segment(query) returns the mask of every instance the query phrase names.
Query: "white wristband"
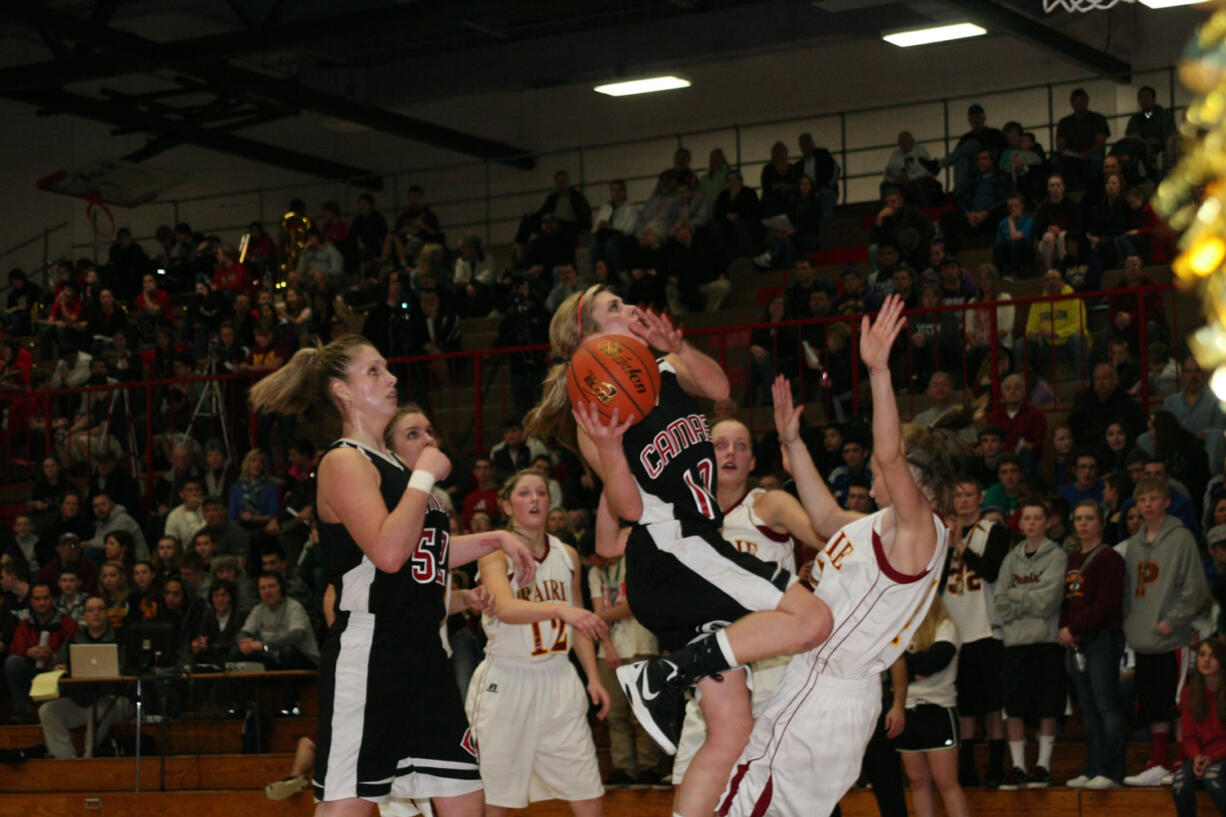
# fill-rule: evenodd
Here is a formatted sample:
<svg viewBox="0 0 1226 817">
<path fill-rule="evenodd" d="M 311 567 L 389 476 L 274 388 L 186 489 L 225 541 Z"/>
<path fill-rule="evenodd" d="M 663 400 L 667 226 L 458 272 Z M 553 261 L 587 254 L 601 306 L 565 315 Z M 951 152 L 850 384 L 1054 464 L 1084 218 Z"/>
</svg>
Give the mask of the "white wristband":
<svg viewBox="0 0 1226 817">
<path fill-rule="evenodd" d="M 430 494 L 436 480 L 433 474 L 423 470 L 414 470 L 411 476 L 407 487 L 419 490 L 426 494 Z"/>
</svg>

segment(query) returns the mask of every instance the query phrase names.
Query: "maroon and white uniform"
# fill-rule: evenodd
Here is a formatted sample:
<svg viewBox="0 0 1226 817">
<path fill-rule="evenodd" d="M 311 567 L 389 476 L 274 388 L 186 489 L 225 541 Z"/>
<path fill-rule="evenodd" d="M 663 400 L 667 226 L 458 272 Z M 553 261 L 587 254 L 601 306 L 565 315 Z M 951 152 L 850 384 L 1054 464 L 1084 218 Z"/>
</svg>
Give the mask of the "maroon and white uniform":
<svg viewBox="0 0 1226 817">
<path fill-rule="evenodd" d="M 815 593 L 831 608 L 834 625 L 828 640 L 814 650 L 794 656 L 770 702 L 756 720 L 750 739 L 737 763 L 718 812 L 738 817 L 797 817 L 829 813 L 858 777 L 864 750 L 878 721 L 882 702 L 879 676 L 905 651 L 937 592 L 950 536 L 944 523 L 933 513 L 932 520 L 938 543 L 925 569 L 916 575 L 903 575 L 889 565 L 878 531 L 888 508 L 847 524 L 831 538 L 815 562 L 821 576 Z"/>
</svg>

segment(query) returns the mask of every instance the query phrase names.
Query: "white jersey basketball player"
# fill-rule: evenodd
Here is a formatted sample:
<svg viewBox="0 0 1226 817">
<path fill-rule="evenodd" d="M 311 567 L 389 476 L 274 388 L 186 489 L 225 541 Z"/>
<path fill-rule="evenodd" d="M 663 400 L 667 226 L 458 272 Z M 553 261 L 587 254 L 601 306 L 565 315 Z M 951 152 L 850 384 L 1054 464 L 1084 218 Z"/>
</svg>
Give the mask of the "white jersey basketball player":
<svg viewBox="0 0 1226 817">
<path fill-rule="evenodd" d="M 793 409 L 789 384 L 780 377 L 773 390 L 778 434 L 791 460 L 793 475 L 808 514 L 827 541 L 815 563 L 820 575 L 815 593 L 828 605 L 833 616 L 833 631 L 823 644 L 792 659 L 776 692 L 756 721 L 748 743 L 735 766 L 718 813 L 738 817 L 792 817 L 829 813 L 858 777 L 864 750 L 878 721 L 882 703 L 879 676 L 902 654 L 938 591 L 949 538 L 948 529 L 934 511 L 934 503 L 952 487 L 953 464 L 928 431 L 911 426 L 905 443 L 888 366 L 889 351 L 905 322 L 899 297 L 888 297 L 874 325 L 862 319 L 860 357 L 869 370 L 873 401 L 873 496 L 883 510 L 867 516 L 840 508 L 820 478 L 799 433 L 800 408 Z"/>
<path fill-rule="evenodd" d="M 752 437 L 747 427 L 737 420 L 727 419 L 716 422 L 711 431 L 717 466 L 717 500 L 724 514 L 721 532 L 724 538 L 740 551 L 782 568 L 793 576 L 797 574 L 795 548 L 797 541 L 815 550 L 819 543 L 811 522 L 800 503 L 790 494 L 780 490 L 748 489 L 748 478 L 755 466 L 752 450 Z M 672 773 L 674 785 L 683 780 L 691 759 L 706 738 L 706 726 L 698 701 L 692 699 L 688 702 Z M 760 713 L 777 685 L 790 657 L 784 656 L 756 661 L 750 667 L 751 710 L 755 717 Z"/>
<path fill-rule="evenodd" d="M 510 808 L 526 808 L 530 802 L 548 799 L 570 800 L 575 817 L 600 817 L 603 788 L 587 713 L 589 696 L 603 718 L 609 706 L 609 695 L 600 684 L 592 640 L 607 637 L 607 626 L 599 617 L 581 607 L 579 558 L 574 549 L 544 531 L 549 507 L 548 486 L 536 471 L 522 471 L 507 480 L 500 493 L 501 504 L 514 532 L 526 539 L 538 563 L 532 582 L 522 585 L 513 581 L 511 566 L 505 558 L 482 558 L 478 578 L 494 598 L 494 612 L 483 615 L 483 625 L 488 638 L 484 658 L 470 681 L 466 709 L 477 746 L 481 776 L 486 785 L 486 817 L 496 817 Z M 589 680 L 586 693 L 568 657 L 572 646 Z"/>
</svg>

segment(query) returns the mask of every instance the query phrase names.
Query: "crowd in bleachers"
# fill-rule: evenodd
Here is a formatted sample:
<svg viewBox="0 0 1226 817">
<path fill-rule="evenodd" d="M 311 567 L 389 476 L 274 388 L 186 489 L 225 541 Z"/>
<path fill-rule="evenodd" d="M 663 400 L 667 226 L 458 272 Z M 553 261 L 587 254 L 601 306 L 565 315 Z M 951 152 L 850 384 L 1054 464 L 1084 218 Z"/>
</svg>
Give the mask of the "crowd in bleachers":
<svg viewBox="0 0 1226 817">
<path fill-rule="evenodd" d="M 29 451 L 34 482 L 21 513 L 0 531 L 0 647 L 14 722 L 35 718 L 28 687 L 35 673 L 66 663 L 69 643 L 129 642 L 124 633 L 146 626 L 167 632 L 168 666 L 211 667 L 251 660 L 271 668 L 313 668 L 327 623 L 313 508 L 316 449 L 295 417 L 265 414 L 251 428 L 243 397 L 251 379 L 279 367 L 300 346 L 357 328 L 388 358 L 459 352 L 465 318 L 497 317 L 496 347 L 547 344 L 550 315 L 567 296 L 595 282 L 618 286 L 629 303 L 681 313 L 718 311 L 732 293 L 732 266 L 788 270 L 788 284 L 764 299 L 761 325 L 746 342 L 744 405 L 770 400 L 768 384 L 780 373 L 817 392 L 828 422 L 804 431 L 815 461 L 845 508 L 871 512 L 870 406 L 856 394 L 849 317 L 872 311 L 891 292 L 917 309 L 890 362 L 896 386 L 925 396 L 914 422 L 943 430 L 960 457 L 959 499 L 950 518 L 956 534 L 945 583 L 947 598 L 994 585 L 988 623 L 965 618 L 966 604 L 947 603 L 963 644 L 999 641 L 1000 654 L 957 673 L 963 783 L 976 785 L 974 716 L 988 715 L 989 784 L 1045 786 L 1066 684 L 1085 709 L 1091 755 L 1080 785 L 1123 782 L 1122 745 L 1129 723 L 1150 729 L 1154 757 L 1141 782 L 1158 782 L 1183 762 L 1172 742 L 1174 650 L 1222 634 L 1218 605 L 1226 598 L 1226 490 L 1222 475 L 1226 422 L 1200 368 L 1169 329 L 1169 308 L 1144 268 L 1170 260 L 1169 240 L 1145 200 L 1171 160 L 1174 120 L 1146 88 L 1124 137 L 1110 145 L 1108 124 L 1077 90 L 1049 151 L 1014 121 L 995 130 L 978 104 L 968 110 L 970 128 L 947 158 L 933 160 L 906 130 L 883 172 L 881 209 L 867 223 L 867 260 L 827 275 L 813 261 L 838 199 L 841 169 L 831 153 L 801 133 L 796 158 L 777 142 L 754 190 L 718 148 L 701 175 L 680 148 L 643 203 L 630 202 L 625 181 L 610 182 L 607 201 L 591 204 L 563 170 L 499 262 L 475 235 L 449 241 L 418 186 L 391 227 L 367 194 L 349 222 L 331 201 L 312 219 L 301 201 L 291 202 L 280 244 L 253 222 L 242 250 L 183 224 L 161 228 L 151 252 L 120 230 L 105 262 L 61 262 L 44 291 L 20 269 L 10 273 L 0 378 L 7 413 L 1 436 L 10 457 Z M 500 443 L 474 459 L 447 444 L 453 474 L 435 489 L 458 530 L 477 533 L 502 523 L 497 487 L 518 469 L 535 468 L 550 480 L 549 532 L 577 545 L 602 583 L 610 566 L 594 555 L 592 520 L 600 483 L 574 454 L 525 435 L 520 419 L 539 398 L 547 353 L 525 349 L 509 354 L 510 398 Z M 453 381 L 458 364 L 440 359 L 395 366 L 402 397 L 429 407 L 432 388 Z M 73 754 L 66 730 L 81 723 L 81 702 L 69 697 L 38 711 L 54 756 Z M 462 612 L 449 625 L 462 686 L 480 654 L 481 628 Z M 762 486 L 788 485 L 776 437 L 767 432 L 756 443 L 757 476 Z M 1083 381 L 1065 423 L 1047 421 L 1061 381 Z M 1040 724 L 1039 761 L 1027 773 L 1019 732 L 1031 718 Z M 1007 289 L 1026 278 L 1041 278 L 1045 300 L 1016 305 Z M 629 759 L 618 780 L 655 779 L 623 744 L 612 755 Z M 123 387 L 148 380 L 168 380 L 139 401 Z M 976 249 L 993 259 L 968 269 L 958 256 Z M 102 388 L 48 399 L 39 392 L 74 387 Z M 711 418 L 736 415 L 737 405 L 721 400 Z M 245 374 L 216 386 L 192 376 Z M 1135 658 L 1118 672 L 1125 636 Z M 110 722 L 130 716 L 127 704 L 114 703 Z M 954 187 L 947 195 L 937 178 L 950 167 Z M 1103 272 L 1121 268 L 1120 282 L 1108 288 Z M 1001 706 L 1009 715 L 1006 765 Z"/>
</svg>

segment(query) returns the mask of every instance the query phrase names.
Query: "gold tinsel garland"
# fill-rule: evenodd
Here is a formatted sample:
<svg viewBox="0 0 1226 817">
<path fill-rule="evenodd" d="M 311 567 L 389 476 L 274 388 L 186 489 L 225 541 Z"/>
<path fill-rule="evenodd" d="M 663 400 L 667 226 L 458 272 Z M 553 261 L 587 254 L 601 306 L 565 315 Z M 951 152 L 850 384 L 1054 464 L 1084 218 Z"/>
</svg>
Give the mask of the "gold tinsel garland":
<svg viewBox="0 0 1226 817">
<path fill-rule="evenodd" d="M 1219 400 L 1226 402 L 1226 1 L 1193 36 L 1178 67 L 1184 85 L 1198 95 L 1187 109 L 1181 129 L 1184 156 L 1158 187 L 1152 205 L 1180 236 L 1180 252 L 1173 265 L 1177 285 L 1185 291 L 1194 292 L 1202 299 L 1207 324 L 1189 337 L 1189 347 L 1204 370 L 1213 372 L 1210 383 Z"/>
</svg>

